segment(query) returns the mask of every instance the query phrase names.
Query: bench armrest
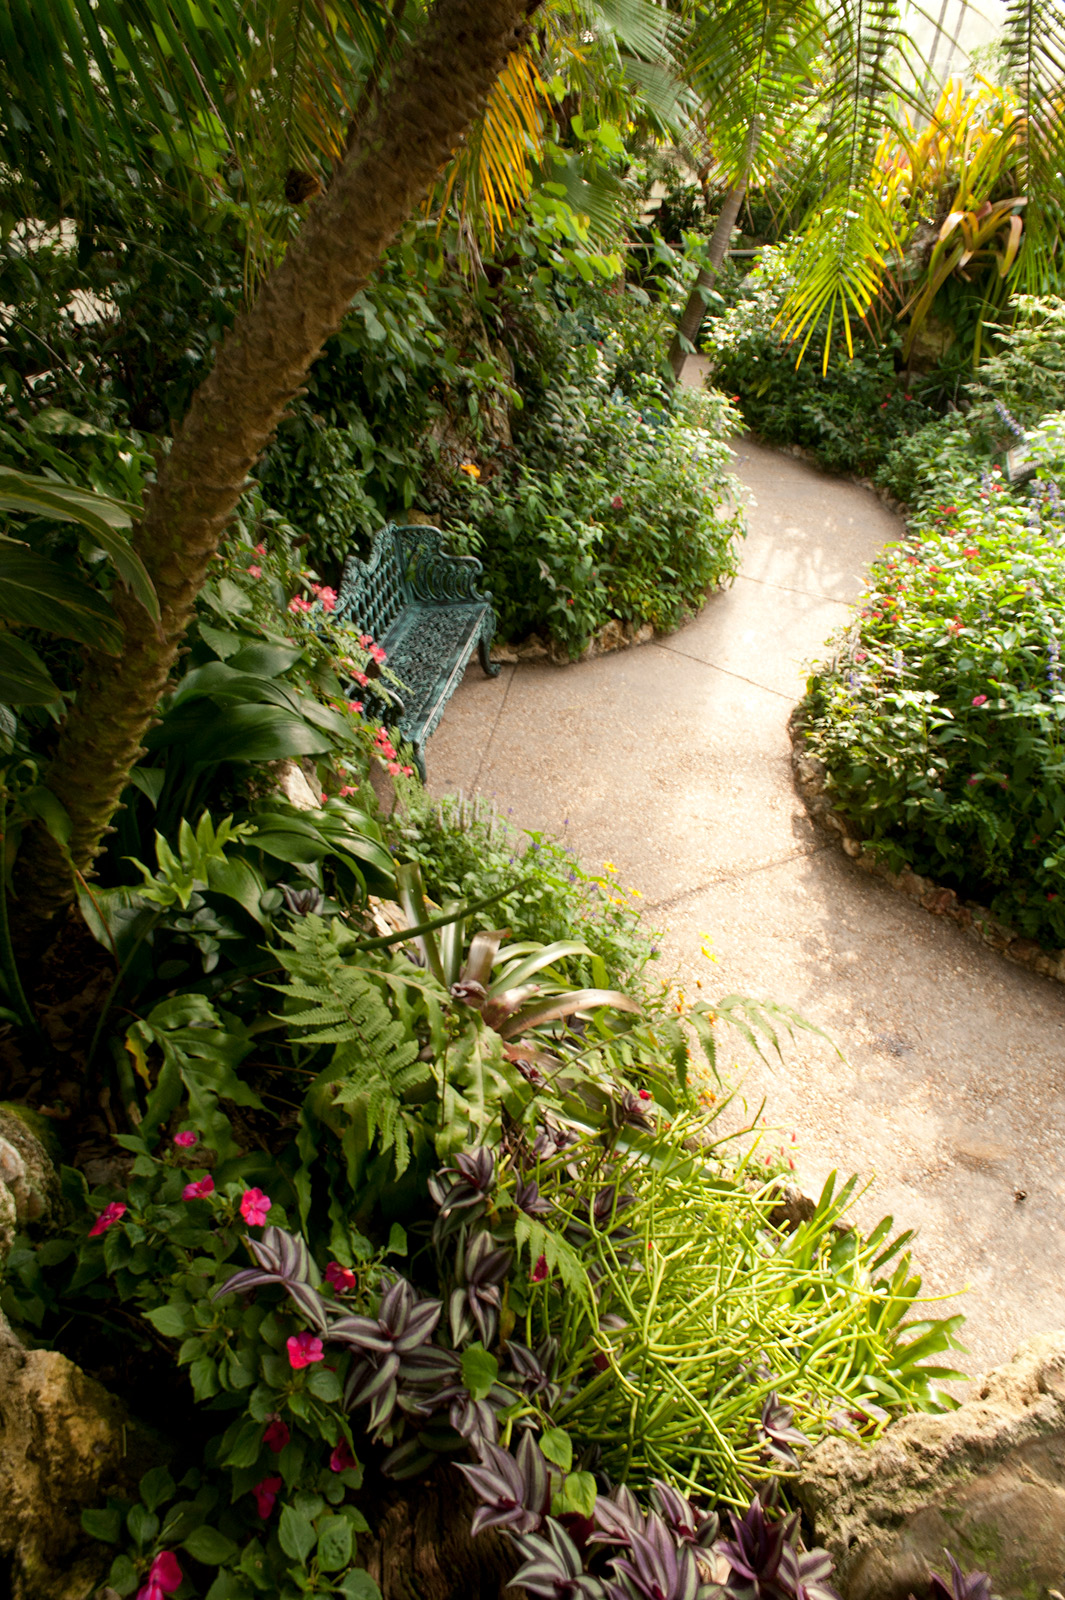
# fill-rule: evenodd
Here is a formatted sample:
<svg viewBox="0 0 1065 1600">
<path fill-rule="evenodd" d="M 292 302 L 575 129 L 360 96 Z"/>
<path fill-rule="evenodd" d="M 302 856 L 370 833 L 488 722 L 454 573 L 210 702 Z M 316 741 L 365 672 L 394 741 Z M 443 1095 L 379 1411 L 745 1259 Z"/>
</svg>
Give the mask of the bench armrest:
<svg viewBox="0 0 1065 1600">
<path fill-rule="evenodd" d="M 480 590 L 477 585 L 483 570 L 482 564 L 475 558 L 450 555 L 441 549 L 442 535 L 439 529 L 428 526 L 402 526 L 395 529 L 408 592 L 416 601 L 443 603 L 467 601 L 491 602 L 491 595 Z"/>
</svg>

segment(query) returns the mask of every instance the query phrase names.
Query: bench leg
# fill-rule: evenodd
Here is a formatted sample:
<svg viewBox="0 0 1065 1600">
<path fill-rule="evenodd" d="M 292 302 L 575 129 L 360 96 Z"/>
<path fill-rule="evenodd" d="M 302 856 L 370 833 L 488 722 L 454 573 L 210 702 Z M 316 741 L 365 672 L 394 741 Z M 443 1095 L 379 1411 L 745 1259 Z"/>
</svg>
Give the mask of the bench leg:
<svg viewBox="0 0 1065 1600">
<path fill-rule="evenodd" d="M 479 637 L 478 647 L 479 659 L 483 670 L 488 677 L 497 677 L 501 670 L 501 663 L 491 661 L 490 654 L 491 637 L 484 634 Z"/>
</svg>

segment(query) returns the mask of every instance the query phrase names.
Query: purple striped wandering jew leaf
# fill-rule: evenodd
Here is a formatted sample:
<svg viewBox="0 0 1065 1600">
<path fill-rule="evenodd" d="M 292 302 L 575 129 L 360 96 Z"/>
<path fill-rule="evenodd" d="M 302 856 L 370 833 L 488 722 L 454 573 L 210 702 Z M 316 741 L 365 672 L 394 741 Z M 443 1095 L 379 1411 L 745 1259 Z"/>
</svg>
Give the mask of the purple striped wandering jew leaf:
<svg viewBox="0 0 1065 1600">
<path fill-rule="evenodd" d="M 418 1475 L 432 1466 L 438 1458 L 431 1452 L 424 1449 L 417 1439 L 408 1439 L 388 1453 L 382 1462 L 381 1469 L 385 1476 L 400 1480 Z"/>
<path fill-rule="evenodd" d="M 382 1331 L 378 1320 L 360 1316 L 347 1316 L 333 1322 L 330 1328 L 330 1339 L 350 1344 L 358 1348 L 380 1353 L 388 1352 L 392 1347 L 392 1340 Z"/>
<path fill-rule="evenodd" d="M 403 1330 L 394 1339 L 394 1349 L 398 1352 L 404 1354 L 411 1352 L 430 1338 L 438 1323 L 442 1312 L 442 1303 L 438 1301 L 423 1301 L 410 1312 Z"/>
<path fill-rule="evenodd" d="M 513 1585 L 524 1587 L 528 1595 L 547 1600 L 604 1600 L 606 1592 L 598 1579 L 584 1573 L 582 1557 L 566 1532 L 554 1519 L 547 1518 L 542 1534 L 513 1535 L 515 1545 L 523 1559 L 523 1564 L 511 1580 Z"/>
<path fill-rule="evenodd" d="M 406 1320 L 414 1298 L 413 1291 L 409 1283 L 400 1277 L 388 1289 L 382 1297 L 378 1313 L 378 1320 L 384 1330 L 393 1336 L 402 1327 Z"/>
<path fill-rule="evenodd" d="M 526 1432 L 518 1446 L 516 1460 L 525 1484 L 524 1501 L 526 1506 L 542 1515 L 547 1510 L 550 1492 L 550 1473 L 547 1461 L 531 1432 Z"/>
<path fill-rule="evenodd" d="M 392 1353 L 385 1355 L 378 1368 L 367 1373 L 362 1382 L 351 1391 L 348 1402 L 350 1408 L 369 1403 L 393 1382 L 398 1374 L 400 1366 L 399 1357 Z"/>
<path fill-rule="evenodd" d="M 323 1334 L 328 1331 L 328 1321 L 324 1306 L 316 1290 L 305 1283 L 285 1281 L 284 1286 L 290 1296 L 311 1323 Z"/>
<path fill-rule="evenodd" d="M 392 1381 L 375 1396 L 371 1403 L 367 1424 L 367 1430 L 374 1438 L 391 1422 L 397 1406 L 398 1396 L 398 1388 L 396 1382 Z"/>
<path fill-rule="evenodd" d="M 276 1273 L 264 1271 L 254 1268 L 240 1269 L 228 1278 L 225 1283 L 213 1291 L 211 1298 L 216 1299 L 232 1293 L 247 1292 L 254 1289 L 275 1284 L 279 1281 Z"/>
<path fill-rule="evenodd" d="M 482 1453 L 486 1444 L 499 1445 L 499 1423 L 496 1411 L 487 1400 L 475 1401 L 466 1392 L 452 1397 L 449 1412 L 449 1421 L 454 1430 Z"/>
<path fill-rule="evenodd" d="M 594 1506 L 593 1515 L 597 1530 L 591 1537 L 594 1542 L 630 1544 L 634 1533 L 642 1533 L 644 1529 L 644 1516 L 635 1498 L 625 1485 L 617 1485 L 610 1492 L 609 1496 L 598 1496 Z"/>
</svg>

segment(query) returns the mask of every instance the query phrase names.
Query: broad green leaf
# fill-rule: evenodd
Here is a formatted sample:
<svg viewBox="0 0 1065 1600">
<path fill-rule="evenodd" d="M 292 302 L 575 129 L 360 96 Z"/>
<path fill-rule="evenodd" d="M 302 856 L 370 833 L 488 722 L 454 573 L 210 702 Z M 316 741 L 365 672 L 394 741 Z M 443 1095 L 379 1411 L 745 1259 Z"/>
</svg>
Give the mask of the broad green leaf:
<svg viewBox="0 0 1065 1600">
<path fill-rule="evenodd" d="M 339 1572 L 350 1563 L 353 1547 L 353 1530 L 351 1522 L 345 1516 L 332 1515 L 322 1517 L 317 1524 L 318 1536 L 318 1563 L 324 1572 Z"/>
<path fill-rule="evenodd" d="M 381 1590 L 367 1571 L 359 1569 L 346 1574 L 339 1584 L 339 1592 L 344 1596 L 344 1600 L 381 1600 Z"/>
<path fill-rule="evenodd" d="M 463 1383 L 473 1400 L 478 1401 L 486 1398 L 498 1376 L 499 1364 L 497 1358 L 488 1351 L 479 1342 L 470 1345 L 462 1352 L 461 1363 Z"/>
<path fill-rule="evenodd" d="M 55 563 L 30 550 L 6 541 L 0 541 L 0 616 L 17 625 L 33 627 L 45 633 L 66 637 L 116 655 L 121 649 L 123 632 L 109 604 L 99 593 Z"/>
<path fill-rule="evenodd" d="M 261 762 L 322 754 L 333 748 L 333 743 L 324 733 L 312 727 L 301 717 L 281 707 L 265 704 L 236 704 L 220 708 L 196 702 L 164 716 L 163 725 L 151 731 L 145 741 L 152 750 L 180 746 L 183 759 L 190 765 L 212 766 L 224 761 L 244 761 Z"/>
<path fill-rule="evenodd" d="M 559 1490 L 552 1499 L 552 1513 L 557 1516 L 575 1513 L 588 1519 L 593 1515 L 597 1494 L 597 1490 L 594 1476 L 588 1472 L 577 1472 L 566 1475 Z"/>
<path fill-rule="evenodd" d="M 291 1506 L 285 1506 L 281 1513 L 279 1529 L 279 1539 L 285 1554 L 298 1561 L 305 1564 L 316 1542 L 314 1526 L 309 1519 L 298 1512 Z"/>
<path fill-rule="evenodd" d="M 159 614 L 158 601 L 144 565 L 129 543 L 126 533 L 140 510 L 137 506 L 51 478 L 21 473 L 8 467 L 0 467 L 0 511 L 19 512 L 60 521 L 73 521 L 83 526 L 110 559 L 136 596 L 157 621 Z"/>
<path fill-rule="evenodd" d="M 142 1501 L 153 1511 L 172 1497 L 176 1486 L 173 1478 L 166 1465 L 151 1469 L 140 1479 L 139 1490 Z"/>
<path fill-rule="evenodd" d="M 569 1473 L 572 1467 L 573 1451 L 572 1441 L 566 1431 L 557 1427 L 546 1430 L 541 1437 L 540 1444 L 541 1451 L 548 1461 L 559 1467 L 565 1473 Z"/>
<path fill-rule="evenodd" d="M 236 653 L 228 656 L 228 665 L 237 672 L 269 678 L 274 678 L 286 672 L 303 657 L 305 652 L 302 647 L 261 643 L 243 645 Z"/>
<path fill-rule="evenodd" d="M 10 705 L 47 704 L 60 700 L 61 693 L 38 654 L 25 642 L 10 632 L 0 632 L 0 702 Z"/>
<path fill-rule="evenodd" d="M 81 1525 L 85 1532 L 95 1539 L 116 1544 L 121 1536 L 123 1519 L 120 1509 L 106 1509 L 86 1508 L 81 1513 Z"/>
<path fill-rule="evenodd" d="M 208 1525 L 203 1525 L 189 1534 L 182 1546 L 194 1559 L 207 1565 L 218 1566 L 232 1558 L 237 1552 L 238 1548 L 234 1541 Z"/>
</svg>

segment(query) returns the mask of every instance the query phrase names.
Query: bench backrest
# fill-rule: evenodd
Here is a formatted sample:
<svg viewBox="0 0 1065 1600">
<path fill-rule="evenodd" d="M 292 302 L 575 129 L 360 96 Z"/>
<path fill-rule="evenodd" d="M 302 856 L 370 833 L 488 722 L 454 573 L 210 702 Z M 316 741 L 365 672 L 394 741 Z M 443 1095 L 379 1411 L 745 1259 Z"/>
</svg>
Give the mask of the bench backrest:
<svg viewBox="0 0 1065 1600">
<path fill-rule="evenodd" d="M 375 535 L 369 556 L 365 561 L 352 555 L 345 559 L 335 614 L 339 620 L 348 621 L 377 640 L 383 636 L 408 602 L 404 555 L 396 524 L 388 524 Z"/>
</svg>

